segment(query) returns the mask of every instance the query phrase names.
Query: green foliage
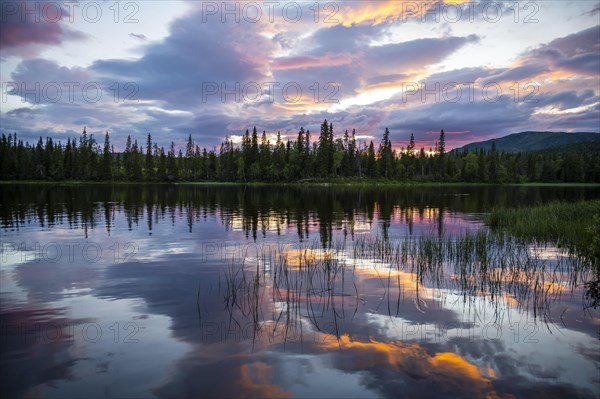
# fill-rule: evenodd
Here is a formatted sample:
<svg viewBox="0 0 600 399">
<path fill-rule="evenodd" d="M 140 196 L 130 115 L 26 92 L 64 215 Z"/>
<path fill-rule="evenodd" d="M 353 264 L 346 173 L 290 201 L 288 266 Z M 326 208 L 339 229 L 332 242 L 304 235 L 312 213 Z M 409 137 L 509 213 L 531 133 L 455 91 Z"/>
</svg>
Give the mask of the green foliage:
<svg viewBox="0 0 600 399">
<path fill-rule="evenodd" d="M 594 278 L 585 283 L 586 297 L 590 302 L 590 306 L 596 308 L 600 303 L 600 200 L 571 203 L 556 202 L 540 206 L 515 209 L 494 209 L 486 220 L 493 230 L 505 230 L 519 238 L 553 242 L 567 249 L 572 253 L 587 260 L 593 270 Z"/>
<path fill-rule="evenodd" d="M 595 241 L 597 241 L 598 227 L 592 224 L 594 219 L 600 218 L 600 200 L 573 203 L 555 202 L 539 206 L 512 209 L 504 208 L 494 209 L 488 216 L 486 221 L 492 229 L 501 229 L 506 230 L 518 237 L 532 239 L 556 242 L 560 245 L 589 256 L 595 253 L 596 259 L 598 254 L 595 248 Z"/>
<path fill-rule="evenodd" d="M 600 151 L 549 151 L 526 153 L 508 153 L 500 151 L 492 142 L 490 150 L 446 152 L 445 133 L 441 132 L 432 155 L 428 155 L 424 148 L 417 149 L 413 134 L 403 150 L 393 149 L 392 133 L 386 128 L 377 149 L 373 142 L 358 142 L 356 131 L 335 137 L 333 125 L 326 120 L 321 125 L 319 139 L 311 143 L 311 132 L 300 127 L 296 140 L 284 140 L 279 132 L 275 143 L 270 142 L 265 131 L 259 138 L 257 127 L 246 131 L 239 146 L 227 137 L 218 149 L 208 150 L 195 145 L 191 134 L 183 147 L 173 142 L 166 150 L 158 146 L 149 133 L 144 147 L 128 136 L 123 153 L 115 154 L 107 132 L 103 146 L 99 146 L 92 135 L 88 135 L 85 129 L 78 140 L 68 138 L 66 145 L 48 138 L 44 141 L 41 137 L 35 145 L 18 140 L 16 134 L 2 135 L 0 142 L 0 180 L 163 181 L 284 182 L 303 182 L 318 179 L 381 179 L 385 181 L 511 183 L 544 182 L 559 183 L 567 182 L 588 183 L 600 182 Z"/>
<path fill-rule="evenodd" d="M 591 301 L 590 306 L 596 307 L 600 306 L 600 213 L 593 215 L 591 225 L 588 230 L 591 235 L 591 241 L 588 253 L 591 259 L 595 260 L 595 278 L 585 283 L 587 299 Z"/>
<path fill-rule="evenodd" d="M 572 152 L 582 150 L 587 152 L 591 148 L 595 148 L 597 153 L 600 143 L 600 134 L 596 133 L 575 133 L 553 132 L 522 132 L 495 139 L 468 144 L 454 151 L 476 151 L 482 149 L 489 152 L 494 144 L 499 152 L 509 152 L 514 153 L 528 151 L 537 151 L 562 152 L 567 149 Z"/>
</svg>

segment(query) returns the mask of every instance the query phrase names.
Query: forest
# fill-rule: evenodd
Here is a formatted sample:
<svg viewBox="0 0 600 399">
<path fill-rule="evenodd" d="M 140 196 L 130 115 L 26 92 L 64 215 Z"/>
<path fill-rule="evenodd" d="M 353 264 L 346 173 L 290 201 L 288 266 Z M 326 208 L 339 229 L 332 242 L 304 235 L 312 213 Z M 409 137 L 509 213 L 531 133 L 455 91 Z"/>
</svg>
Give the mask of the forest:
<svg viewBox="0 0 600 399">
<path fill-rule="evenodd" d="M 190 134 L 184 152 L 172 142 L 167 150 L 157 145 L 149 133 L 144 146 L 128 136 L 124 152 L 116 153 L 107 132 L 102 146 L 92 134 L 88 135 L 85 128 L 78 139 L 68 139 L 66 144 L 55 142 L 48 136 L 44 142 L 41 136 L 35 145 L 19 140 L 16 134 L 2 135 L 0 142 L 0 180 L 96 181 L 199 182 L 270 182 L 277 183 L 348 180 L 365 181 L 465 182 L 482 183 L 575 182 L 600 182 L 600 151 L 543 151 L 508 153 L 496 150 L 495 145 L 489 150 L 463 151 L 446 151 L 446 136 L 442 129 L 434 149 L 416 148 L 413 134 L 405 147 L 393 148 L 389 130 L 385 129 L 381 141 L 377 144 L 357 141 L 355 130 L 335 136 L 333 125 L 325 120 L 316 139 L 312 141 L 311 132 L 300 127 L 296 140 L 284 140 L 279 133 L 275 142 L 271 142 L 264 131 L 259 135 L 255 126 L 251 133 L 248 129 L 238 145 L 227 137 L 218 148 L 208 150 L 195 144 Z"/>
</svg>

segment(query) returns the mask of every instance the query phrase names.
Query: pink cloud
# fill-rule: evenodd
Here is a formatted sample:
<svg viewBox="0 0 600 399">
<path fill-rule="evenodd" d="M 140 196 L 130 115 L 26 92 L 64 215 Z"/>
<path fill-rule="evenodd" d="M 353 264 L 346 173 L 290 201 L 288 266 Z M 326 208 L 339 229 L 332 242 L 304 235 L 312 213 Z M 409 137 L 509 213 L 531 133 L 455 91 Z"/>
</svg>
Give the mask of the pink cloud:
<svg viewBox="0 0 600 399">
<path fill-rule="evenodd" d="M 326 67 L 346 65 L 354 61 L 354 56 L 347 54 L 326 54 L 328 55 L 317 57 L 304 56 L 296 57 L 288 57 L 275 59 L 271 64 L 271 68 L 274 70 L 302 69 L 318 67 Z"/>
<path fill-rule="evenodd" d="M 88 36 L 84 33 L 70 29 L 64 25 L 65 19 L 69 17 L 68 10 L 62 8 L 60 13 L 51 14 L 39 12 L 39 15 L 33 14 L 23 14 L 23 9 L 34 10 L 33 3 L 40 10 L 44 9 L 40 2 L 13 3 L 14 8 L 2 8 L 2 20 L 0 26 L 0 47 L 4 55 L 16 55 L 28 57 L 37 55 L 47 45 L 59 45 L 66 41 L 83 39 Z"/>
</svg>

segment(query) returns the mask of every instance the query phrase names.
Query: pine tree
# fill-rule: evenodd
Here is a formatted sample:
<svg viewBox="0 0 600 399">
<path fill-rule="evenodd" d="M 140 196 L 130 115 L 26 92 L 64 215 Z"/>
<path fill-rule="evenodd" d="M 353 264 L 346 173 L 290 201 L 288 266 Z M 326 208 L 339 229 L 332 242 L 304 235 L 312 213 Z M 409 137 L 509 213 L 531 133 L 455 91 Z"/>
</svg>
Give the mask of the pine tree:
<svg viewBox="0 0 600 399">
<path fill-rule="evenodd" d="M 412 157 L 414 154 L 415 145 L 414 134 L 411 133 L 409 144 L 407 147 L 407 154 Z"/>
<path fill-rule="evenodd" d="M 251 138 L 251 142 L 250 153 L 251 153 L 250 160 L 251 164 L 254 164 L 258 159 L 258 152 L 259 154 L 258 145 L 258 139 L 257 130 L 256 126 L 254 126 Z"/>
<path fill-rule="evenodd" d="M 273 153 L 273 164 L 274 172 L 275 176 L 273 177 L 277 180 L 281 180 L 284 176 L 285 162 L 285 146 L 282 140 L 280 132 L 278 132 L 274 150 Z"/>
<path fill-rule="evenodd" d="M 442 129 L 436 146 L 436 150 L 438 163 L 438 177 L 441 181 L 445 179 L 445 161 L 446 157 L 445 142 L 445 133 Z"/>
<path fill-rule="evenodd" d="M 267 180 L 271 180 L 271 163 L 270 144 L 268 140 L 266 135 L 266 131 L 263 131 L 259 152 L 260 179 L 264 181 Z"/>
<path fill-rule="evenodd" d="M 167 157 L 167 179 L 170 180 L 176 180 L 177 178 L 177 168 L 175 150 L 175 145 L 173 141 L 172 140 L 170 147 Z"/>
<path fill-rule="evenodd" d="M 42 137 L 40 136 L 36 146 L 35 151 L 34 165 L 35 175 L 37 179 L 45 179 L 46 175 L 43 165 L 44 150 Z"/>
<path fill-rule="evenodd" d="M 152 137 L 150 133 L 148 133 L 147 138 L 146 146 L 145 165 L 145 175 L 147 180 L 153 180 L 155 177 L 154 164 L 153 153 L 154 147 Z"/>
<path fill-rule="evenodd" d="M 366 166 L 367 172 L 370 177 L 377 177 L 378 173 L 377 172 L 377 163 L 375 155 L 374 146 L 372 141 L 371 140 L 367 151 L 366 164 Z"/>
<path fill-rule="evenodd" d="M 333 127 L 331 123 L 329 126 L 326 119 L 321 126 L 319 141 L 318 152 L 319 174 L 321 177 L 325 177 L 329 175 L 332 171 L 333 167 L 333 154 L 334 150 L 333 143 Z"/>
<path fill-rule="evenodd" d="M 391 177 L 391 172 L 393 169 L 393 158 L 392 145 L 390 139 L 390 133 L 388 128 L 386 128 L 383 137 L 382 141 L 379 148 L 379 157 L 381 168 L 380 166 L 381 175 L 386 178 Z"/>
<path fill-rule="evenodd" d="M 142 177 L 142 164 L 141 160 L 142 156 L 142 151 L 138 144 L 137 140 L 135 140 L 131 150 L 131 175 L 130 179 L 136 181 L 140 181 Z"/>
<path fill-rule="evenodd" d="M 187 143 L 186 148 L 185 158 L 186 170 L 185 172 L 188 179 L 195 179 L 196 175 L 194 168 L 194 145 L 191 134 L 189 134 Z"/>
<path fill-rule="evenodd" d="M 349 176 L 354 176 L 356 168 L 356 150 L 357 152 L 356 143 L 356 132 L 353 128 L 352 134 L 348 142 L 347 155 L 346 175 Z"/>
<path fill-rule="evenodd" d="M 498 183 L 498 155 L 497 153 L 495 141 L 493 141 L 491 151 L 489 156 L 488 173 L 489 180 L 494 183 Z"/>
<path fill-rule="evenodd" d="M 54 152 L 54 146 L 53 141 L 51 137 L 47 137 L 44 151 L 43 162 L 43 168 L 45 172 L 47 178 L 52 179 L 56 179 L 56 173 L 55 168 L 53 164 Z"/>
<path fill-rule="evenodd" d="M 102 178 L 105 180 L 113 180 L 112 167 L 112 155 L 109 135 L 107 131 L 105 135 L 104 144 L 102 162 L 103 166 L 102 167 Z"/>
</svg>

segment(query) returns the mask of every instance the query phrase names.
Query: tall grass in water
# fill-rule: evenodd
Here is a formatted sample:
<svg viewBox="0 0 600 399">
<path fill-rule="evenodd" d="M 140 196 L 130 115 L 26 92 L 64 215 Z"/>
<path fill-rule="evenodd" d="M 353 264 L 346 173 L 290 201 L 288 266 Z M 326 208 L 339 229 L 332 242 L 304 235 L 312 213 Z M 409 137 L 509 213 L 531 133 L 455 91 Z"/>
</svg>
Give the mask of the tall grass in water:
<svg viewBox="0 0 600 399">
<path fill-rule="evenodd" d="M 345 241 L 337 242 L 327 249 L 323 249 L 319 242 L 305 243 L 303 247 L 290 250 L 284 246 L 272 249 L 251 260 L 252 264 L 231 265 L 224 270 L 224 284 L 220 284 L 224 307 L 229 313 L 231 323 L 239 326 L 242 321 L 252 323 L 255 335 L 267 330 L 272 339 L 281 337 L 285 346 L 288 335 L 297 336 L 302 330 L 304 321 L 313 324 L 315 331 L 332 332 L 332 322 L 337 335 L 338 325 L 355 317 L 360 306 L 366 303 L 365 298 L 370 298 L 369 311 L 377 313 L 386 306 L 390 317 L 400 315 L 402 298 L 408 295 L 418 308 L 425 303 L 420 292 L 430 292 L 423 297 L 430 300 L 431 290 L 436 290 L 440 301 L 447 295 L 460 295 L 465 303 L 474 304 L 477 298 L 484 298 L 486 303 L 495 305 L 498 314 L 512 306 L 532 311 L 535 317 L 547 321 L 552 319 L 550 310 L 553 300 L 582 287 L 584 281 L 593 281 L 594 268 L 589 259 L 565 248 L 559 249 L 539 241 L 530 241 L 497 231 L 483 229 L 478 232 L 446 237 L 431 236 L 409 237 L 393 240 L 376 236 L 361 236 L 351 243 Z M 364 278 L 382 282 L 380 287 L 371 285 L 371 290 L 360 292 Z"/>
<path fill-rule="evenodd" d="M 594 308 L 600 305 L 600 200 L 592 200 L 573 203 L 557 202 L 539 206 L 513 209 L 494 209 L 486 219 L 492 231 L 505 231 L 525 240 L 531 241 L 536 240 L 553 243 L 566 249 L 576 256 L 582 257 L 591 264 L 594 276 L 585 283 L 587 297 Z"/>
<path fill-rule="evenodd" d="M 494 209 L 488 216 L 486 220 L 492 231 L 504 230 L 519 238 L 552 242 L 569 249 L 581 253 L 588 252 L 594 239 L 594 235 L 599 233 L 593 230 L 600 220 L 600 200 L 570 203 L 562 202 L 555 202 L 538 206 L 511 209 L 507 208 Z"/>
</svg>

